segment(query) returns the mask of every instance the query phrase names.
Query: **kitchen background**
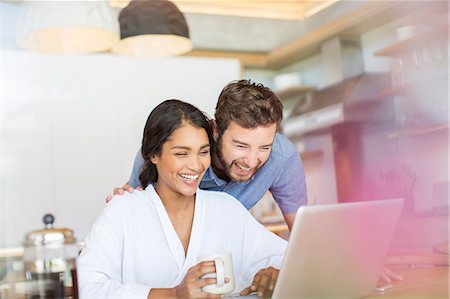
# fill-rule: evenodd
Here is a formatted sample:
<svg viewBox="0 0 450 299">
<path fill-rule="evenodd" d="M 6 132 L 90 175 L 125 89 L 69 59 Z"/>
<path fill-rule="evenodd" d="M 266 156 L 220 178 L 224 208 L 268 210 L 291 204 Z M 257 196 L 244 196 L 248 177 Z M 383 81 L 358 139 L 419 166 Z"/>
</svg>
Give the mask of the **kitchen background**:
<svg viewBox="0 0 450 299">
<path fill-rule="evenodd" d="M 430 252 L 434 245 L 448 240 L 449 182 L 448 41 L 448 2 L 441 1 L 284 1 L 267 8 L 271 1 L 247 1 L 249 8 L 215 10 L 195 10 L 189 1 L 174 1 L 186 15 L 194 50 L 182 56 L 161 59 L 123 56 L 110 53 L 71 55 L 45 54 L 19 49 L 15 42 L 18 27 L 21 2 L 0 1 L 1 23 L 1 174 L 0 248 L 19 246 L 25 233 L 42 226 L 41 217 L 49 211 L 56 216 L 56 226 L 73 228 L 81 241 L 104 205 L 105 196 L 127 181 L 135 153 L 138 149 L 145 120 L 153 107 L 165 98 L 178 98 L 189 101 L 212 115 L 218 94 L 227 82 L 241 77 L 261 82 L 277 91 L 285 107 L 285 120 L 281 129 L 297 145 L 304 164 L 310 204 L 318 204 L 400 197 L 406 198 L 405 210 L 393 246 L 398 251 Z M 282 220 L 269 194 L 251 212 L 264 223 L 277 223 Z M 300 19 L 291 6 L 299 3 L 305 8 Z"/>
</svg>

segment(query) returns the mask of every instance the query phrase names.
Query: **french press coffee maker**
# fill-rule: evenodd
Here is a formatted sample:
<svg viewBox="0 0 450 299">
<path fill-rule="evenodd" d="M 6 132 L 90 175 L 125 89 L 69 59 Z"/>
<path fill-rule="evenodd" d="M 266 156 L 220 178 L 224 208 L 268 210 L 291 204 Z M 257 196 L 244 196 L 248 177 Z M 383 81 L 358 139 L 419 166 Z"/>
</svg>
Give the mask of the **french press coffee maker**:
<svg viewBox="0 0 450 299">
<path fill-rule="evenodd" d="M 24 260 L 25 274 L 27 285 L 25 292 L 27 298 L 39 299 L 46 298 L 51 299 L 69 298 L 78 299 L 77 273 L 76 270 L 76 260 L 78 256 L 78 246 L 72 230 L 67 228 L 53 228 L 54 217 L 50 214 L 46 214 L 43 218 L 45 228 L 27 233 L 24 243 Z"/>
</svg>

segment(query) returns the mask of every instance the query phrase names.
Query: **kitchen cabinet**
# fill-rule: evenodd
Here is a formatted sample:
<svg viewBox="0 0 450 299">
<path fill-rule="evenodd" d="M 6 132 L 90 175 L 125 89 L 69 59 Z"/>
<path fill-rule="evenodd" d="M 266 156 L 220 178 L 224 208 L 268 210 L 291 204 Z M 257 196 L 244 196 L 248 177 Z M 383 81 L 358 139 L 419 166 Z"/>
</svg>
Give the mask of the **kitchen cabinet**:
<svg viewBox="0 0 450 299">
<path fill-rule="evenodd" d="M 374 53 L 375 56 L 380 56 L 391 57 L 401 55 L 413 48 L 421 47 L 428 43 L 429 41 L 438 40 L 445 42 L 445 37 L 443 40 L 442 37 L 446 35 L 448 29 L 444 27 L 439 27 L 432 30 L 418 34 L 404 40 L 398 42 L 385 48 L 379 50 Z M 446 54 L 441 51 L 440 55 L 441 59 Z"/>
<path fill-rule="evenodd" d="M 450 128 L 450 124 L 447 122 L 448 123 L 434 124 L 415 128 L 407 127 L 401 127 L 387 134 L 386 137 L 391 139 L 413 137 L 423 135 L 430 134 L 442 131 L 446 131 Z"/>
<path fill-rule="evenodd" d="M 313 86 L 303 85 L 296 85 L 288 88 L 281 89 L 276 91 L 276 93 L 279 97 L 282 102 L 287 100 L 293 97 L 297 97 L 302 95 L 302 94 L 314 91 L 317 89 Z"/>
<path fill-rule="evenodd" d="M 385 136 L 392 139 L 425 135 L 448 130 L 449 126 L 447 111 L 448 111 L 448 91 L 447 87 L 448 81 L 448 26 L 443 21 L 442 15 L 447 16 L 446 13 L 433 17 L 434 21 L 430 23 L 425 32 L 421 32 L 375 52 L 374 56 L 392 57 L 391 70 L 392 87 L 379 91 L 380 97 L 395 97 L 397 102 L 397 126 Z"/>
<path fill-rule="evenodd" d="M 381 90 L 379 93 L 380 97 L 403 96 L 408 96 L 411 92 L 411 91 L 415 89 L 419 86 L 425 86 L 427 81 L 441 81 L 445 84 L 443 81 L 446 81 L 449 75 L 445 73 L 445 70 L 441 70 L 440 72 L 428 73 L 428 77 L 427 80 L 417 80 L 412 82 L 408 82 L 398 86 L 393 86 L 389 88 Z"/>
<path fill-rule="evenodd" d="M 423 85 L 430 81 L 442 81 L 447 80 L 448 73 L 446 59 L 448 59 L 447 55 L 448 41 L 448 27 L 438 27 L 423 33 L 418 34 L 389 46 L 375 52 L 373 56 L 393 57 L 391 70 L 392 82 L 393 87 L 383 90 L 381 90 L 379 94 L 384 97 L 389 96 L 402 96 L 406 95 L 417 86 Z"/>
</svg>

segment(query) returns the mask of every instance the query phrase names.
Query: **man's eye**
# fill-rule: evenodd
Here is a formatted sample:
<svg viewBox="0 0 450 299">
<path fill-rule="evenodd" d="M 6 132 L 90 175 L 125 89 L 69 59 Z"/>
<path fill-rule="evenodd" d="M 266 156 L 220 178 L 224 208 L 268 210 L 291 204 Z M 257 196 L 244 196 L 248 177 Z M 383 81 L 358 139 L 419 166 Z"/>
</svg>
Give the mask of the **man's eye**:
<svg viewBox="0 0 450 299">
<path fill-rule="evenodd" d="M 243 145 L 236 145 L 236 147 L 240 149 L 244 149 L 246 147 Z"/>
<path fill-rule="evenodd" d="M 268 151 L 272 148 L 270 147 L 263 147 L 259 150 L 264 151 Z"/>
</svg>

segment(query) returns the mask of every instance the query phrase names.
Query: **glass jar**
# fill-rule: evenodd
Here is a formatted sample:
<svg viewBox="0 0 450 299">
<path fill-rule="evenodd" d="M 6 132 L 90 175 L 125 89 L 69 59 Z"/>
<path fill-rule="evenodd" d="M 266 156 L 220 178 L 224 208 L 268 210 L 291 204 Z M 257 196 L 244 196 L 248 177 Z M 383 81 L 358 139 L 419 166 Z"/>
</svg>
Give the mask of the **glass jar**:
<svg viewBox="0 0 450 299">
<path fill-rule="evenodd" d="M 50 214 L 48 214 L 43 217 L 45 228 L 28 233 L 23 244 L 24 246 L 23 260 L 24 264 L 25 280 L 15 285 L 15 294 L 22 294 L 24 298 L 30 299 L 53 298 L 78 298 L 77 274 L 76 267 L 76 260 L 78 256 L 78 246 L 72 230 L 67 228 L 53 228 L 54 217 Z"/>
</svg>

